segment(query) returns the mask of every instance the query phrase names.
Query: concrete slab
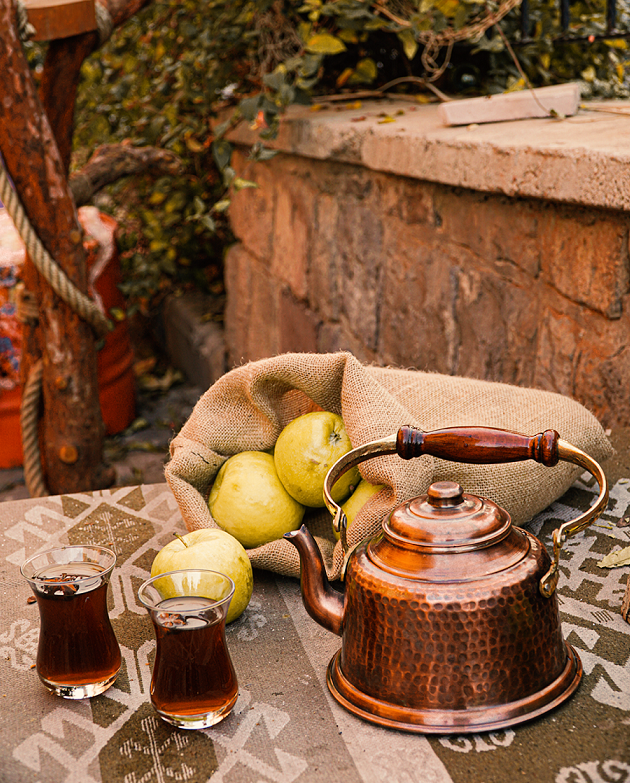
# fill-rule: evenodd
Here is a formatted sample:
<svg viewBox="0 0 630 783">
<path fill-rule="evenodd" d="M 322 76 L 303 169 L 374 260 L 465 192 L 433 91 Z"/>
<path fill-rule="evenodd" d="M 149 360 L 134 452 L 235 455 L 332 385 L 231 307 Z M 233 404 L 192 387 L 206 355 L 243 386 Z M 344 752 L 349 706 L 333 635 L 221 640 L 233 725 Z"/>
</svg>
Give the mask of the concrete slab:
<svg viewBox="0 0 630 783">
<path fill-rule="evenodd" d="M 295 155 L 358 164 L 371 169 L 469 189 L 622 210 L 630 210 L 630 188 L 627 183 L 630 159 L 630 102 L 615 101 L 600 103 L 580 110 L 575 116 L 564 119 L 534 119 L 447 128 L 440 120 L 438 105 L 412 105 L 407 101 L 384 100 L 314 109 L 301 107 L 290 109 L 282 119 L 278 138 L 268 143 L 269 147 Z M 251 145 L 259 137 L 243 123 L 228 135 L 233 143 Z"/>
<path fill-rule="evenodd" d="M 192 291 L 179 296 L 170 296 L 165 303 L 163 313 L 163 321 L 166 340 L 166 351 L 172 364 L 183 372 L 191 383 L 205 390 L 225 372 L 226 366 L 225 347 L 222 325 L 216 321 L 210 320 L 215 314 L 213 307 L 215 303 L 213 299 L 198 291 Z M 222 305 L 216 315 L 221 315 Z"/>
</svg>

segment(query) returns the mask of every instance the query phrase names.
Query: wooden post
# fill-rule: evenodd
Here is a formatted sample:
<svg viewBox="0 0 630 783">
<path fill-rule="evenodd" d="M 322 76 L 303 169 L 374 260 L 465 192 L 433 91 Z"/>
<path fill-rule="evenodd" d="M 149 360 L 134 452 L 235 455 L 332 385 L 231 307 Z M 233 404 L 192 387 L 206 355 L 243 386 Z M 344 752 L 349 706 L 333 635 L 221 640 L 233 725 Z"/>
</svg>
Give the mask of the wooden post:
<svg viewBox="0 0 630 783">
<path fill-rule="evenodd" d="M 101 460 L 104 431 L 99 405 L 95 342 L 91 327 L 79 318 L 33 270 L 27 258 L 27 279 L 35 281 L 40 315 L 40 338 L 30 334 L 25 344 L 24 373 L 29 371 L 34 358 L 30 351 L 40 351 L 43 358 L 43 409 L 42 436 L 45 481 L 50 492 L 57 494 L 97 488 L 101 483 Z M 50 254 L 80 291 L 86 294 L 87 286 L 82 233 L 65 174 L 65 168 L 46 114 L 38 97 L 16 30 L 15 22 L 16 14 L 12 0 L 0 0 L 0 70 L 3 75 L 3 99 L 0 103 L 0 147 L 6 167 L 33 227 Z"/>
<path fill-rule="evenodd" d="M 87 33 L 50 41 L 46 54 L 39 93 L 43 108 L 55 137 L 66 176 L 69 172 L 71 159 L 76 95 L 82 63 L 96 47 L 98 39 L 97 33 Z"/>
</svg>

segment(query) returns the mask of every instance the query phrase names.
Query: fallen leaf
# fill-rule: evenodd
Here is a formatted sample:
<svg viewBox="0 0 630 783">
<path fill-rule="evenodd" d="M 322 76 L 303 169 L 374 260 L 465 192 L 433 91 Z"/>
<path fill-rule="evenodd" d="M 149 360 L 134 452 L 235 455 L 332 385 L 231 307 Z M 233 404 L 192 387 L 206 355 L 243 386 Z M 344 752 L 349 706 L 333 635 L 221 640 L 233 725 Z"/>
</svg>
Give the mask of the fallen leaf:
<svg viewBox="0 0 630 783">
<path fill-rule="evenodd" d="M 183 381 L 183 375 L 180 371 L 169 368 L 162 378 L 149 374 L 140 376 L 137 380 L 141 389 L 148 391 L 158 391 L 165 392 L 175 384 Z"/>
<path fill-rule="evenodd" d="M 627 565 L 630 565 L 630 546 L 611 552 L 598 562 L 598 567 L 609 568 Z"/>
<path fill-rule="evenodd" d="M 134 373 L 136 377 L 147 374 L 154 368 L 157 362 L 156 357 L 149 357 L 149 358 L 136 361 L 133 367 Z"/>
</svg>

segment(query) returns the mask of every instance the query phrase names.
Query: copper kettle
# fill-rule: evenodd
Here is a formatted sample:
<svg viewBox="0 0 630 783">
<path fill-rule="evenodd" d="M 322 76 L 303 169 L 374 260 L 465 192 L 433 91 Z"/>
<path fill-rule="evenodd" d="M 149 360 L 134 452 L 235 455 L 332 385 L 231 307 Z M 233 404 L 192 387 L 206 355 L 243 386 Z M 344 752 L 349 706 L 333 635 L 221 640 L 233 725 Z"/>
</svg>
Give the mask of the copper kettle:
<svg viewBox="0 0 630 783">
<path fill-rule="evenodd" d="M 342 645 L 329 664 L 326 681 L 333 697 L 353 714 L 376 724 L 419 733 L 467 733 L 504 728 L 541 715 L 561 704 L 575 691 L 583 673 L 577 652 L 563 640 L 555 589 L 558 582 L 560 551 L 566 538 L 582 530 L 605 510 L 608 498 L 607 480 L 599 464 L 551 430 L 532 437 L 483 427 L 445 429 L 428 433 L 406 426 L 389 437 L 356 448 L 337 461 L 326 477 L 324 496 L 346 549 L 346 516 L 330 495 L 334 484 L 349 468 L 376 456 L 396 454 L 405 459 L 427 454 L 459 462 L 491 464 L 531 459 L 550 467 L 564 459 L 592 473 L 601 489 L 594 505 L 585 513 L 555 529 L 553 558 L 535 536 L 512 525 L 509 514 L 487 499 L 465 494 L 457 483 L 443 480 L 432 485 L 426 494 L 398 506 L 384 520 L 380 534 L 358 545 L 346 559 L 343 594 L 329 584 L 319 549 L 305 526 L 284 536 L 296 546 L 300 555 L 302 597 L 308 613 L 322 626 L 342 637 Z"/>
</svg>

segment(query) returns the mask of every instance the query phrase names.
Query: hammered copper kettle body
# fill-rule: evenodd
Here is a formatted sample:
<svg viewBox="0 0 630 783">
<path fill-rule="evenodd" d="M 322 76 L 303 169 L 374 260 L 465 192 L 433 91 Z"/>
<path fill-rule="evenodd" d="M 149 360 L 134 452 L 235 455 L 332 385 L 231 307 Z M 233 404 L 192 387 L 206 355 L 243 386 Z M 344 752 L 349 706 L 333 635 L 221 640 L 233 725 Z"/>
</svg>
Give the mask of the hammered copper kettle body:
<svg viewBox="0 0 630 783">
<path fill-rule="evenodd" d="M 356 715 L 377 724 L 420 733 L 460 733 L 499 729 L 536 717 L 558 706 L 577 689 L 583 670 L 577 653 L 563 640 L 556 596 L 560 550 L 567 537 L 583 529 L 603 511 L 609 498 L 605 474 L 595 461 L 550 430 L 532 437 L 481 427 L 449 429 L 429 433 L 403 426 L 396 434 L 350 451 L 332 467 L 325 482 L 325 500 L 345 545 L 345 515 L 329 494 L 337 479 L 351 467 L 378 455 L 395 454 L 407 459 L 425 454 L 459 462 L 496 463 L 533 459 L 549 467 L 564 459 L 588 470 L 597 479 L 601 493 L 589 511 L 555 530 L 553 559 L 534 535 L 513 526 L 508 513 L 486 499 L 466 494 L 457 483 L 446 481 L 433 484 L 425 495 L 398 506 L 384 520 L 381 534 L 357 546 L 349 555 L 345 570 L 343 594 L 329 585 L 319 550 L 305 526 L 284 536 L 296 546 L 300 554 L 302 594 L 307 611 L 317 622 L 342 637 L 342 647 L 330 662 L 326 680 L 334 699 Z"/>
</svg>

